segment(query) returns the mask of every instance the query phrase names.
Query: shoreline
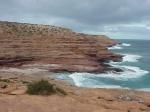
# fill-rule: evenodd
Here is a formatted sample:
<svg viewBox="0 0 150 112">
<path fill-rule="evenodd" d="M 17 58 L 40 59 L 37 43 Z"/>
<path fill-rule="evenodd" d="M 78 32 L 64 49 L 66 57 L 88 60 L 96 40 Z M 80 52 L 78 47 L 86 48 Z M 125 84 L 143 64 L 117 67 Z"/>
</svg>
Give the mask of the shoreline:
<svg viewBox="0 0 150 112">
<path fill-rule="evenodd" d="M 150 110 L 150 92 L 145 92 L 129 90 L 115 89 L 95 89 L 89 88 L 77 87 L 68 83 L 64 81 L 56 80 L 47 77 L 51 74 L 48 74 L 44 72 L 34 73 L 29 75 L 21 73 L 13 72 L 2 72 L 0 75 L 1 79 L 0 84 L 3 78 L 3 80 L 10 79 L 11 83 L 8 90 L 3 93 L 0 90 L 0 105 L 1 111 L 6 112 L 7 112 L 8 107 L 10 111 L 17 112 L 34 112 L 32 111 L 41 112 L 61 112 L 71 112 L 69 111 L 74 112 L 78 111 L 83 112 L 93 112 L 97 111 L 104 112 L 110 112 L 108 111 L 117 112 L 138 111 L 142 111 L 149 112 Z M 57 85 L 60 88 L 64 90 L 67 94 L 66 96 L 52 95 L 48 96 L 30 95 L 26 94 L 26 83 L 34 81 L 40 80 L 43 79 L 47 80 L 53 84 Z M 27 110 L 25 109 L 23 108 L 27 108 Z"/>
<path fill-rule="evenodd" d="M 116 89 L 85 88 L 76 86 L 68 83 L 64 81 L 52 79 L 49 76 L 54 74 L 51 72 L 76 72 L 101 73 L 109 70 L 120 71 L 120 69 L 115 68 L 111 68 L 111 65 L 105 64 L 111 61 L 118 62 L 122 60 L 122 55 L 111 52 L 112 51 L 107 48 L 118 44 L 117 40 L 113 40 L 104 35 L 90 35 L 79 33 L 73 32 L 72 30 L 64 28 L 46 25 L 41 25 L 25 24 L 10 22 L 0 22 L 0 47 L 1 45 L 0 54 L 0 108 L 2 112 L 139 112 L 141 111 L 150 112 L 150 92 L 142 92 L 130 90 Z M 48 96 L 32 95 L 27 95 L 27 85 L 31 83 L 36 81 L 40 81 L 42 79 L 47 80 L 51 83 L 54 84 L 67 93 L 67 95 L 63 96 L 56 94 Z M 123 45 L 129 46 L 127 43 Z"/>
<path fill-rule="evenodd" d="M 133 91 L 146 92 L 150 92 L 150 90 L 143 90 L 147 88 L 136 89 L 130 88 L 124 87 L 126 88 L 118 87 L 111 87 L 113 88 L 109 87 L 84 87 L 75 85 L 75 81 L 74 83 L 72 78 L 72 81 L 67 81 L 66 79 L 58 78 L 58 76 L 61 76 L 61 73 L 64 74 L 63 72 L 60 73 L 50 72 L 47 70 L 36 68 L 29 68 L 25 69 L 15 68 L 2 68 L 4 69 L 0 69 L 0 78 L 2 78 L 5 77 L 5 76 L 2 75 L 2 77 L 1 76 L 1 74 L 6 73 L 6 76 L 7 78 L 7 73 L 9 74 L 13 73 L 11 74 L 17 74 L 17 78 L 18 76 L 20 77 L 24 76 L 29 77 L 31 76 L 32 78 L 32 76 L 41 78 L 45 78 L 45 77 L 51 80 L 55 80 L 59 82 L 59 81 L 61 82 L 62 81 L 68 84 L 68 85 L 80 88 L 93 89 L 107 89 L 114 90 L 112 89 L 117 90 L 126 90 Z M 65 72 L 65 76 L 70 77 L 68 76 L 72 74 L 68 72 L 67 72 Z M 8 75 L 10 78 L 11 76 L 12 75 Z M 87 74 L 91 74 L 89 73 L 84 73 Z"/>
</svg>

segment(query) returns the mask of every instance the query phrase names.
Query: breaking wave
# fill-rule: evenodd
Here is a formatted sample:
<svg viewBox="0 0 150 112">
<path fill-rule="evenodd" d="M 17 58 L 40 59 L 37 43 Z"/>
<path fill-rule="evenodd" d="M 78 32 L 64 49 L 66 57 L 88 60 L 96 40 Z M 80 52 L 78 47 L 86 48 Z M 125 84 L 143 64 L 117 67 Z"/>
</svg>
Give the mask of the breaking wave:
<svg viewBox="0 0 150 112">
<path fill-rule="evenodd" d="M 98 74 L 86 73 L 73 73 L 70 75 L 69 76 L 74 82 L 76 86 L 82 87 L 99 88 L 121 88 L 121 86 L 117 85 L 109 85 L 106 83 L 101 83 L 104 81 L 99 81 L 100 78 L 107 79 L 118 81 L 126 81 L 131 80 L 142 77 L 144 75 L 150 72 L 143 70 L 138 67 L 128 66 L 120 66 L 119 68 L 123 70 L 123 72 L 116 72 L 112 71 L 107 73 Z M 115 65 L 116 67 L 120 65 Z"/>
<path fill-rule="evenodd" d="M 133 84 L 136 84 L 136 80 L 137 81 L 144 77 L 145 75 L 149 73 L 149 71 L 145 70 L 144 69 L 133 65 L 132 63 L 139 63 L 139 61 L 142 57 L 142 56 L 135 54 L 120 54 L 124 56 L 122 62 L 113 62 L 107 63 L 110 65 L 115 68 L 118 68 L 122 70 L 121 72 L 111 71 L 110 71 L 106 73 L 101 73 L 97 74 L 91 73 L 72 73 L 67 75 L 67 78 L 65 74 L 63 77 L 59 77 L 59 78 L 67 80 L 71 80 L 71 82 L 75 85 L 79 87 L 96 88 L 105 88 L 110 89 L 108 88 L 123 89 L 133 89 L 141 91 L 150 91 L 150 89 L 148 88 L 140 88 L 138 89 L 136 85 Z M 123 43 L 124 44 L 119 44 L 115 46 L 108 48 L 109 49 L 123 49 L 123 47 L 127 47 L 131 46 L 131 44 Z M 123 63 L 126 62 L 128 63 Z M 132 65 L 134 66 L 131 66 Z"/>
<path fill-rule="evenodd" d="M 114 46 L 107 48 L 111 50 L 118 49 L 123 49 L 123 47 L 128 47 L 132 45 L 127 43 L 121 43 L 123 44 L 118 44 Z"/>
<path fill-rule="evenodd" d="M 125 43 L 120 44 L 123 46 L 127 46 L 127 47 L 131 46 L 131 44 Z"/>
<path fill-rule="evenodd" d="M 139 55 L 129 54 L 121 54 L 124 55 L 123 60 L 123 62 L 139 62 L 137 61 L 143 57 Z"/>
<path fill-rule="evenodd" d="M 122 86 L 121 84 L 124 82 L 133 81 L 149 73 L 149 71 L 144 70 L 139 67 L 124 65 L 123 66 L 123 62 L 130 62 L 135 63 L 139 61 L 142 57 L 143 56 L 131 54 L 121 54 L 124 55 L 123 60 L 122 62 L 110 62 L 109 64 L 114 67 L 122 70 L 122 72 L 108 71 L 110 72 L 98 74 L 88 73 L 73 73 L 68 76 L 73 80 L 73 81 L 75 85 L 81 87 L 98 88 L 113 88 L 118 89 L 116 88 L 132 89 L 127 86 Z M 130 44 L 124 43 L 123 44 L 114 46 L 108 49 L 122 49 L 124 45 L 125 46 L 131 46 Z"/>
<path fill-rule="evenodd" d="M 116 49 L 123 49 L 121 45 L 117 44 L 119 45 L 117 45 L 107 48 L 111 50 Z"/>
</svg>

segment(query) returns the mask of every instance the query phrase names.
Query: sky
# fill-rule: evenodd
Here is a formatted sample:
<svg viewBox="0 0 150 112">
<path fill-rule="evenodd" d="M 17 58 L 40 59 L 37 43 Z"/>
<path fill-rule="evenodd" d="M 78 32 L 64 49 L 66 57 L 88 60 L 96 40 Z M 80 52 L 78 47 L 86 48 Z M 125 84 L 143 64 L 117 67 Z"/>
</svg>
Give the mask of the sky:
<svg viewBox="0 0 150 112">
<path fill-rule="evenodd" d="M 46 24 L 60 26 L 70 28 L 75 31 L 89 34 L 93 34 L 100 35 L 102 34 L 110 36 L 111 38 L 120 39 L 150 39 L 150 0 L 0 0 L 0 20 L 3 21 L 21 22 L 26 23 L 42 24 Z"/>
</svg>

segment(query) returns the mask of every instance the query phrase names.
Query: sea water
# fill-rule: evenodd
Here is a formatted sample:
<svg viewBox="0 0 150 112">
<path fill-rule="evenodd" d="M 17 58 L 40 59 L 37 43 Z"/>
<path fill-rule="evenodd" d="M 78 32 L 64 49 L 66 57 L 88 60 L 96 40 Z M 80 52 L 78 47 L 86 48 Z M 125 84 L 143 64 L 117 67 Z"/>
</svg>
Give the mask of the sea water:
<svg viewBox="0 0 150 112">
<path fill-rule="evenodd" d="M 119 40 L 122 44 L 114 46 L 108 49 L 116 53 L 121 54 L 124 56 L 122 62 L 110 62 L 109 64 L 117 68 L 119 68 L 123 70 L 123 72 L 110 72 L 98 74 L 90 73 L 61 73 L 57 75 L 57 79 L 65 80 L 79 87 L 96 88 L 115 88 L 128 89 L 132 89 L 144 91 L 150 91 L 150 46 L 150 40 Z"/>
</svg>

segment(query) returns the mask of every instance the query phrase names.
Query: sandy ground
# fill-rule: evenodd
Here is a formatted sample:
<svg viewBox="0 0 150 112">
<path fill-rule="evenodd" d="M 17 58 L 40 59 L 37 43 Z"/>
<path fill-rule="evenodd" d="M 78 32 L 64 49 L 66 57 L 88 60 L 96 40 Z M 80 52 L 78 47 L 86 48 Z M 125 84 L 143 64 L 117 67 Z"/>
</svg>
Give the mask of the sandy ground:
<svg viewBox="0 0 150 112">
<path fill-rule="evenodd" d="M 13 70 L 14 71 L 0 71 L 0 80 L 1 78 L 0 84 L 1 88 L 0 89 L 0 112 L 150 112 L 150 93 L 148 92 L 142 92 L 125 90 L 105 89 L 93 89 L 79 88 L 66 83 L 62 81 L 58 81 L 47 77 L 47 72 L 45 71 L 38 71 L 38 74 L 33 71 L 32 75 L 30 71 L 30 75 L 23 71 L 24 72 L 17 72 Z M 46 79 L 50 81 L 52 83 L 63 89 L 67 92 L 66 96 L 57 95 L 45 96 L 29 95 L 25 93 L 26 89 L 26 83 L 39 80 L 41 79 Z M 8 84 L 7 88 L 4 89 L 3 86 L 4 84 Z M 10 81 L 8 83 L 6 79 Z"/>
</svg>

